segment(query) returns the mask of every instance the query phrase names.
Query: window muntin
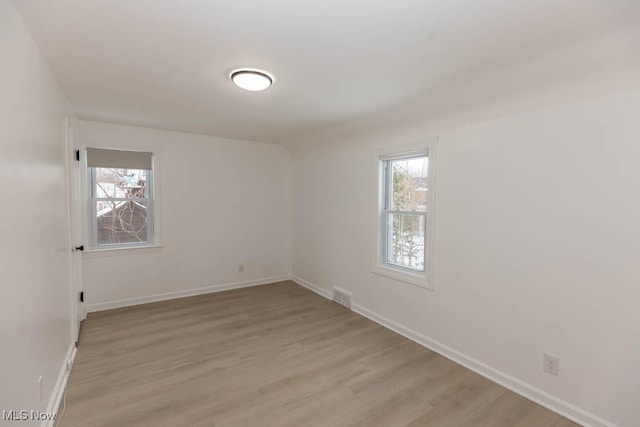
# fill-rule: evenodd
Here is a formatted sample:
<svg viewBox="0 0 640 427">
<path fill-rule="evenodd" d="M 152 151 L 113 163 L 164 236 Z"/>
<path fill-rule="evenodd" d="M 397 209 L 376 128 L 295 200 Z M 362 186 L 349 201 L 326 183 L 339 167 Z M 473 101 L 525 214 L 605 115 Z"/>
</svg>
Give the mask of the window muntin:
<svg viewBox="0 0 640 427">
<path fill-rule="evenodd" d="M 91 189 L 90 207 L 91 217 L 92 247 L 97 249 L 102 248 L 153 245 L 153 193 L 152 189 L 153 175 L 151 170 L 99 167 L 90 167 Z"/>
<path fill-rule="evenodd" d="M 383 187 L 384 204 L 382 211 L 382 259 L 383 263 L 394 268 L 415 273 L 424 273 L 426 268 L 426 232 L 428 205 L 428 155 L 424 153 L 419 155 L 392 157 L 381 160 L 384 172 Z"/>
</svg>

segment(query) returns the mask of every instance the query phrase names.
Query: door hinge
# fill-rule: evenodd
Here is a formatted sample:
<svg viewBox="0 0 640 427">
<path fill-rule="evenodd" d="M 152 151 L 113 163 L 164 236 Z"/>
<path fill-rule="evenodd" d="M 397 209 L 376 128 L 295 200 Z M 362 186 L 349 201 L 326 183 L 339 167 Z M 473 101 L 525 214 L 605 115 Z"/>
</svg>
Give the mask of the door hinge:
<svg viewBox="0 0 640 427">
<path fill-rule="evenodd" d="M 80 161 L 80 151 L 79 149 L 75 151 L 75 157 L 77 161 Z"/>
<path fill-rule="evenodd" d="M 79 293 L 79 298 L 80 302 L 84 302 L 84 293 L 83 291 Z"/>
</svg>

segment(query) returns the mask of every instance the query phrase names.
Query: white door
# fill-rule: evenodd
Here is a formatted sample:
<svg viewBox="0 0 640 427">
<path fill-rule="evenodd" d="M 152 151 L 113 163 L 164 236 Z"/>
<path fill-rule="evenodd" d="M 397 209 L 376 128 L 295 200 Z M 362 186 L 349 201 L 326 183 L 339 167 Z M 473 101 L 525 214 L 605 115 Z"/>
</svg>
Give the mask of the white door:
<svg viewBox="0 0 640 427">
<path fill-rule="evenodd" d="M 81 323 L 85 316 L 80 297 L 83 290 L 82 281 L 82 252 L 83 248 L 82 235 L 82 212 L 80 192 L 82 187 L 81 185 L 81 163 L 79 160 L 79 143 L 76 129 L 75 129 L 67 118 L 66 123 L 67 161 L 68 196 L 69 207 L 68 211 L 69 233 L 69 241 L 71 245 L 71 254 L 70 267 L 71 271 L 72 323 L 72 335 L 77 342 Z"/>
</svg>

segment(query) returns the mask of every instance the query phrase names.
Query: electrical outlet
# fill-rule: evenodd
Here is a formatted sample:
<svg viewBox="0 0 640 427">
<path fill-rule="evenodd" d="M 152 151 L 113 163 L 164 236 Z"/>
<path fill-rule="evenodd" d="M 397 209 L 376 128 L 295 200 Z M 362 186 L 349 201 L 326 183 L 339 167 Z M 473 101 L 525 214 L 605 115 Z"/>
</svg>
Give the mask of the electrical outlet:
<svg viewBox="0 0 640 427">
<path fill-rule="evenodd" d="M 244 271 L 244 266 L 243 264 L 239 264 L 237 269 L 238 273 L 243 273 Z"/>
<path fill-rule="evenodd" d="M 37 399 L 39 402 L 42 401 L 43 393 L 43 377 L 42 375 L 37 379 L 36 384 Z"/>
<path fill-rule="evenodd" d="M 553 356 L 545 353 L 543 357 L 543 371 L 556 376 L 560 375 L 559 374 L 559 359 L 557 356 Z"/>
</svg>

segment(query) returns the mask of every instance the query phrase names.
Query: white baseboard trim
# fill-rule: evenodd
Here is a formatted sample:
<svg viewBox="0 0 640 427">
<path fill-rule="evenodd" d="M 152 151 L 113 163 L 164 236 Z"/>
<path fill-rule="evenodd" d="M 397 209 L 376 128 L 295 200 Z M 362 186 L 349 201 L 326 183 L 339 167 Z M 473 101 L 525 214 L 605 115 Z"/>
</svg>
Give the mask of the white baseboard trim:
<svg viewBox="0 0 640 427">
<path fill-rule="evenodd" d="M 516 393 L 586 427 L 616 427 L 614 424 L 587 411 L 537 388 L 485 364 L 467 355 L 378 314 L 352 301 L 352 310 L 357 313 L 443 356 L 491 380 Z M 312 291 L 328 299 L 332 299 L 332 293 L 306 280 L 294 275 L 291 280 Z"/>
<path fill-rule="evenodd" d="M 56 419 L 60 418 L 59 410 L 66 388 L 70 373 L 68 362 L 71 361 L 72 365 L 75 358 L 77 350 L 74 342 L 70 346 L 63 362 L 46 411 L 47 414 L 56 413 L 55 419 L 53 420 L 46 420 L 42 422 L 41 427 L 54 427 Z"/>
<path fill-rule="evenodd" d="M 289 279 L 300 285 L 332 301 L 333 297 L 332 292 L 328 291 L 297 276 L 293 275 Z"/>
<path fill-rule="evenodd" d="M 88 313 L 113 309 L 155 302 L 187 297 L 249 287 L 269 284 L 283 281 L 290 280 L 290 275 L 277 276 L 240 282 L 235 282 L 200 288 L 170 292 L 140 297 L 119 300 L 102 303 L 90 304 L 86 304 L 86 312 Z"/>
</svg>

